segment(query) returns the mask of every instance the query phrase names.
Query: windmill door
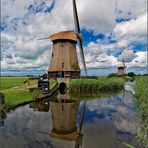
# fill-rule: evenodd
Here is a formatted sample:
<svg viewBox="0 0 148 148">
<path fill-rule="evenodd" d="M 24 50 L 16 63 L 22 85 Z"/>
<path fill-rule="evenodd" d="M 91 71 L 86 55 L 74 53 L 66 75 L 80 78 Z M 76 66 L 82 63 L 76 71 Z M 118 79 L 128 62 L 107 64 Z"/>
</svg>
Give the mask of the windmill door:
<svg viewBox="0 0 148 148">
<path fill-rule="evenodd" d="M 60 71 L 59 73 L 58 71 L 56 77 L 62 77 L 60 78 L 64 77 L 64 71 Z"/>
</svg>

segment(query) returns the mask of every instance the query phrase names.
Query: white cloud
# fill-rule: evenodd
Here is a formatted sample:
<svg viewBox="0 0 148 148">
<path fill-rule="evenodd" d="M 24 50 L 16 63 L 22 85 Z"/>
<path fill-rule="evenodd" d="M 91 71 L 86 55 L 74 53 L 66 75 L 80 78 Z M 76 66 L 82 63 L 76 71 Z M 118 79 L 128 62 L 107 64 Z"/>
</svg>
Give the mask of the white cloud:
<svg viewBox="0 0 148 148">
<path fill-rule="evenodd" d="M 130 62 L 134 59 L 135 59 L 136 56 L 132 49 L 128 48 L 124 49 L 120 56 L 118 58 L 119 61 L 122 61 L 124 59 L 125 62 Z"/>
<path fill-rule="evenodd" d="M 21 1 L 13 0 L 2 0 L 2 13 L 1 17 L 4 18 L 8 15 L 8 30 L 2 33 L 2 50 L 3 54 L 2 67 L 5 68 L 17 68 L 38 67 L 47 68 L 49 64 L 50 58 L 50 48 L 51 42 L 50 40 L 40 41 L 38 48 L 37 38 L 45 37 L 57 32 L 67 30 L 73 30 L 74 28 L 73 12 L 72 7 L 72 0 L 56 0 L 53 8 L 50 13 L 37 12 L 39 13 L 33 14 L 29 13 L 27 8 L 36 1 L 36 3 L 40 1 L 32 0 Z M 115 52 L 121 49 L 126 48 L 130 45 L 131 42 L 142 38 L 146 38 L 147 29 L 146 24 L 147 21 L 146 16 L 147 16 L 146 9 L 146 0 L 129 0 L 119 0 L 115 1 L 107 0 L 93 0 L 89 1 L 83 0 L 76 0 L 80 22 L 81 27 L 93 31 L 93 33 L 102 33 L 106 34 L 106 38 L 102 41 L 96 42 L 90 42 L 86 47 L 84 52 L 86 56 L 87 67 L 91 68 L 93 67 L 95 68 L 116 66 L 119 63 L 116 56 L 106 54 L 108 51 Z M 130 21 L 115 24 L 116 17 L 128 18 L 127 14 L 129 11 L 131 13 L 130 17 Z M 118 42 L 109 44 L 107 34 L 113 31 L 114 36 L 117 41 Z M 12 20 L 18 17 L 18 25 L 17 30 L 13 30 Z M 137 64 L 144 65 L 141 57 L 144 53 L 135 53 L 139 59 L 139 63 Z M 52 4 L 53 0 L 47 0 L 49 1 L 44 1 L 48 6 Z M 23 25 L 23 21 L 27 21 L 27 25 Z M 132 60 L 130 66 L 135 65 L 135 64 Z M 115 10 L 121 10 L 123 13 L 119 13 Z M 13 58 L 7 58 L 11 56 Z"/>
<path fill-rule="evenodd" d="M 116 14 L 118 18 L 119 17 L 122 18 L 127 18 L 128 20 L 129 16 L 131 18 L 136 18 L 140 15 L 146 12 L 147 12 L 147 0 L 139 0 L 141 1 L 137 0 L 117 0 L 116 6 L 117 5 L 116 9 L 121 12 Z"/>
<path fill-rule="evenodd" d="M 96 0 L 87 1 L 85 0 L 79 0 L 78 2 L 77 0 L 77 5 L 79 13 L 80 22 L 82 26 L 83 27 L 94 30 L 95 33 L 106 33 L 112 30 L 112 28 L 115 24 L 115 0 Z"/>
<path fill-rule="evenodd" d="M 145 13 L 141 15 L 136 19 L 133 19 L 127 22 L 125 22 L 117 24 L 117 25 L 114 30 L 115 35 L 118 39 L 118 37 L 129 36 L 142 37 L 146 37 L 147 35 L 147 13 Z"/>
<path fill-rule="evenodd" d="M 147 62 L 147 51 L 139 51 L 135 53 L 136 57 L 132 62 L 128 63 L 128 66 L 131 67 L 146 67 L 148 63 Z"/>
</svg>

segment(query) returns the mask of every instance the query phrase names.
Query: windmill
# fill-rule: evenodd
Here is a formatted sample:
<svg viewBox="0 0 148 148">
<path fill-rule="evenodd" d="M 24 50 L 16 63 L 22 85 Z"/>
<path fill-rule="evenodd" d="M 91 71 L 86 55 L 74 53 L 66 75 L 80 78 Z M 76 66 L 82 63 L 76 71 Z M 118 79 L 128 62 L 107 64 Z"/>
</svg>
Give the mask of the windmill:
<svg viewBox="0 0 148 148">
<path fill-rule="evenodd" d="M 124 58 L 122 58 L 122 65 L 117 67 L 118 69 L 117 75 L 120 76 L 124 76 L 125 74 L 125 70 L 126 66 L 124 60 Z"/>
<path fill-rule="evenodd" d="M 80 54 L 82 61 L 83 66 L 86 74 L 87 75 L 86 65 L 85 60 L 82 42 L 82 35 L 80 31 L 80 28 L 78 16 L 76 4 L 75 0 L 73 0 L 73 11 L 75 26 L 76 32 L 72 31 L 67 31 L 59 32 L 48 37 L 37 39 L 40 40 L 48 39 L 50 38 L 53 44 L 52 50 L 52 54 L 50 64 L 48 70 L 48 74 L 49 78 L 76 78 L 80 76 L 80 67 L 79 67 L 77 55 L 76 50 L 76 46 L 77 42 L 78 42 L 80 50 Z"/>
</svg>

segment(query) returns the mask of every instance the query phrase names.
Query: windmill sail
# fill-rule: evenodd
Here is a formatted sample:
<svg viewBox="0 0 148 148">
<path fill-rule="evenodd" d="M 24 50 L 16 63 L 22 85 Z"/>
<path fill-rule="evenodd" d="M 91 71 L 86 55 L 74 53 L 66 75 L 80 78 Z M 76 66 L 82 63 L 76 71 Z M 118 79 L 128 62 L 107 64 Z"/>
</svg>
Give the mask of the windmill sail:
<svg viewBox="0 0 148 148">
<path fill-rule="evenodd" d="M 79 22 L 77 10 L 76 4 L 75 0 L 73 0 L 73 12 L 75 25 L 76 31 L 77 31 L 79 40 L 80 54 L 82 60 L 83 66 L 86 74 L 87 76 L 86 64 L 84 54 L 83 48 L 81 35 Z"/>
<path fill-rule="evenodd" d="M 123 65 L 123 67 L 126 68 L 124 60 L 124 58 L 122 59 Z"/>
</svg>

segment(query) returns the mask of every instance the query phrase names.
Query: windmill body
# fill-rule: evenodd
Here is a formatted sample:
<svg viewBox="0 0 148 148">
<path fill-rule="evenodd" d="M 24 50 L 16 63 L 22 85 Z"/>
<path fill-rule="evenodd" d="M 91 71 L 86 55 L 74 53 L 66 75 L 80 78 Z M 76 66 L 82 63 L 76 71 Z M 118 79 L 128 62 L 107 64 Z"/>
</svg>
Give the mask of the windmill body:
<svg viewBox="0 0 148 148">
<path fill-rule="evenodd" d="M 125 74 L 125 67 L 123 66 L 119 66 L 118 69 L 117 75 L 120 76 L 124 76 Z"/>
<path fill-rule="evenodd" d="M 117 75 L 120 76 L 124 76 L 125 75 L 125 71 L 126 65 L 125 67 L 124 59 L 122 60 L 123 64 L 123 65 L 117 67 L 118 70 Z"/>
<path fill-rule="evenodd" d="M 80 67 L 79 67 L 76 49 L 77 40 L 78 41 L 80 50 L 80 55 L 82 60 L 82 64 L 86 74 L 87 76 L 87 73 L 85 59 L 83 48 L 82 39 L 82 35 L 81 35 L 79 22 L 76 4 L 75 0 L 72 0 L 73 7 L 73 11 L 75 26 L 76 32 L 72 31 L 65 31 L 54 34 L 50 36 L 52 43 L 53 41 L 52 54 L 51 61 L 49 66 L 48 73 L 49 78 L 55 78 L 53 79 L 60 78 L 64 78 L 64 82 L 65 80 L 65 78 L 78 78 L 80 75 Z M 39 40 L 49 39 L 49 37 L 46 37 L 38 39 Z M 63 82 L 63 79 L 62 80 Z"/>
<path fill-rule="evenodd" d="M 50 78 L 59 78 L 57 77 L 64 78 L 76 78 L 80 76 L 80 68 L 78 62 L 77 53 L 76 51 L 77 35 L 75 32 L 71 31 L 63 31 L 65 32 L 60 32 L 52 35 L 50 36 L 52 43 L 53 41 L 52 54 L 51 59 L 48 71 L 48 74 Z"/>
</svg>

